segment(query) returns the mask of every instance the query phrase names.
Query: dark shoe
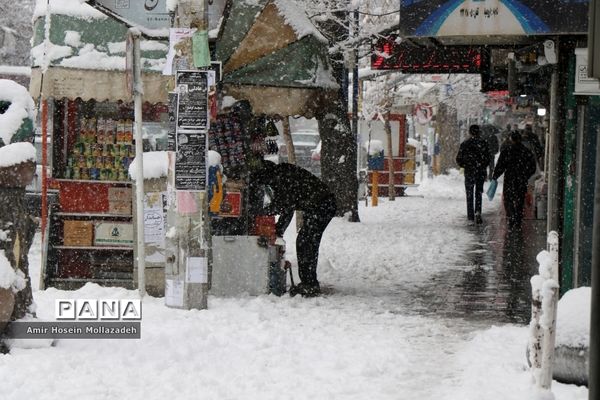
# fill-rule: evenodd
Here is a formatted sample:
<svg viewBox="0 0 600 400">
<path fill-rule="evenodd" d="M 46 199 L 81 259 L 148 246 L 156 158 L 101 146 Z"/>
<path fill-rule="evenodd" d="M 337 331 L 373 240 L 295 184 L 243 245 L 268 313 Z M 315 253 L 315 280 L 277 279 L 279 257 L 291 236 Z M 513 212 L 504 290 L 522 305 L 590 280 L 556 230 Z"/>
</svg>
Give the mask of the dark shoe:
<svg viewBox="0 0 600 400">
<path fill-rule="evenodd" d="M 299 294 L 303 297 L 314 297 L 319 296 L 321 292 L 320 290 L 320 286 L 318 282 L 313 284 L 307 284 L 302 282 L 297 285 L 291 288 L 290 288 L 289 292 L 290 296 L 294 297 L 294 296 Z"/>
</svg>

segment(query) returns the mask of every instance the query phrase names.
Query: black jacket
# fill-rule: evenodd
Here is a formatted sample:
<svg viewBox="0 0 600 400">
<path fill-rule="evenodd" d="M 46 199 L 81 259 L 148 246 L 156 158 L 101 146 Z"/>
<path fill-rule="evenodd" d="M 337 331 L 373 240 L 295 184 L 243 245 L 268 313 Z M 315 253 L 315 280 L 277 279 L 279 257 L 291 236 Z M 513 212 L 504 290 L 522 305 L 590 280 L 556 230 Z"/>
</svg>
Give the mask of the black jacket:
<svg viewBox="0 0 600 400">
<path fill-rule="evenodd" d="M 295 210 L 317 214 L 321 208 L 325 206 L 335 207 L 335 198 L 325 183 L 308 171 L 295 165 L 286 163 L 276 164 L 269 161 L 263 161 L 262 167 L 250 173 L 250 202 L 260 207 L 254 209 L 257 214 L 280 216 L 277 223 L 277 233 L 281 236 L 289 224 Z M 265 186 L 270 193 L 270 203 L 260 210 L 265 192 Z"/>
<path fill-rule="evenodd" d="M 533 153 L 521 143 L 516 143 L 508 146 L 501 152 L 493 174 L 493 179 L 497 179 L 504 173 L 504 187 L 508 190 L 526 185 L 528 180 L 536 171 L 536 162 Z"/>
<path fill-rule="evenodd" d="M 457 164 L 464 169 L 465 176 L 486 173 L 486 169 L 490 162 L 492 157 L 488 148 L 488 146 L 485 140 L 479 137 L 471 137 L 463 142 L 460 146 L 456 159 Z"/>
</svg>

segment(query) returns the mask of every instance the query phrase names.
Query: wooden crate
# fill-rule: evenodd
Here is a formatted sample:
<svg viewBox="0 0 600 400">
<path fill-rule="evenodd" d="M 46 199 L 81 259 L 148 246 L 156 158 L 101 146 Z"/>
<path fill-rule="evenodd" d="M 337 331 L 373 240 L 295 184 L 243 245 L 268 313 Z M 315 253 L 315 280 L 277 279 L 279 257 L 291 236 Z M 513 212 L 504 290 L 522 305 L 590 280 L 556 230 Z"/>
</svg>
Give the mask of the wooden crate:
<svg viewBox="0 0 600 400">
<path fill-rule="evenodd" d="M 63 223 L 64 230 L 63 231 L 63 244 L 66 246 L 92 246 L 93 240 L 94 224 L 90 221 L 66 220 Z"/>
</svg>

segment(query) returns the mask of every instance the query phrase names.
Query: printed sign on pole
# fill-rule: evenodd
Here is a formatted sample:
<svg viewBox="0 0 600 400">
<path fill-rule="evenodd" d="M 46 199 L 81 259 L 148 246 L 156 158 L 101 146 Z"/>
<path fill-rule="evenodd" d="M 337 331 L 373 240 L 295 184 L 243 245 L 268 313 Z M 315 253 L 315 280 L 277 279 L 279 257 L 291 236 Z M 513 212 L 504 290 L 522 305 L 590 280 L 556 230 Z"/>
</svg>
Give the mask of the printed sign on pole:
<svg viewBox="0 0 600 400">
<path fill-rule="evenodd" d="M 206 190 L 207 178 L 208 123 L 208 71 L 183 70 L 185 71 L 177 71 L 176 78 L 177 103 L 175 121 L 176 119 L 176 147 L 175 170 L 175 190 L 200 191 Z"/>
</svg>

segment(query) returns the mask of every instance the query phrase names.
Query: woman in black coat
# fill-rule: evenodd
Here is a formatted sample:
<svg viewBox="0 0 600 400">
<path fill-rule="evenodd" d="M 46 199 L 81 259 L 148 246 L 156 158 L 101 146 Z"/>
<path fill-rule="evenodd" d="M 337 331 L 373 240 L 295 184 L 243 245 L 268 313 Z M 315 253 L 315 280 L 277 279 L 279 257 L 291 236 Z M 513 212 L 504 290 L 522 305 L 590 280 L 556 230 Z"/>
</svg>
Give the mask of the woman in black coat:
<svg viewBox="0 0 600 400">
<path fill-rule="evenodd" d="M 526 147 L 522 143 L 522 139 L 519 132 L 515 131 L 510 134 L 510 140 L 508 146 L 501 151 L 497 164 L 494 170 L 493 179 L 497 180 L 500 176 L 504 174 L 504 185 L 503 202 L 508 221 L 509 228 L 515 228 L 520 227 L 523 218 L 524 202 L 529 178 L 536 172 L 536 162 L 533 153 Z"/>
</svg>

